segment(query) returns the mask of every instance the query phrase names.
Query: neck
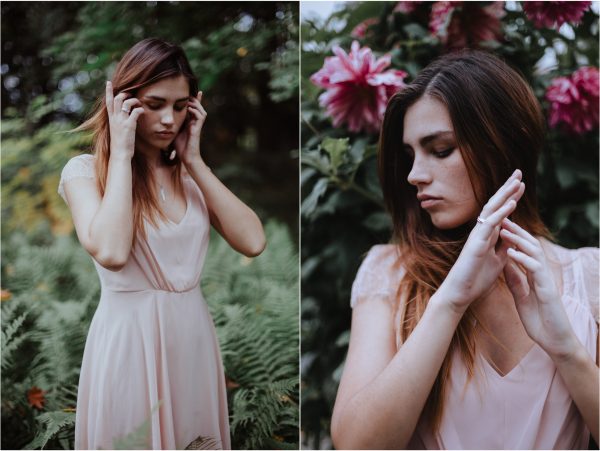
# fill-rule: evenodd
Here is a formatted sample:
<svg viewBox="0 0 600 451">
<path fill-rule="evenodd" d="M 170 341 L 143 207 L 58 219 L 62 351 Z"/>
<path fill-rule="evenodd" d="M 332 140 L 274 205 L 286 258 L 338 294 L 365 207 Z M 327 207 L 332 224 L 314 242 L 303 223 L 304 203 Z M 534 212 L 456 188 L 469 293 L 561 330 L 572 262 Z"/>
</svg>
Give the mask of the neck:
<svg viewBox="0 0 600 451">
<path fill-rule="evenodd" d="M 164 162 L 163 164 L 161 152 L 159 148 L 146 143 L 140 142 L 136 143 L 135 152 L 142 154 L 148 163 L 151 169 L 155 172 L 159 169 L 164 167 Z"/>
</svg>

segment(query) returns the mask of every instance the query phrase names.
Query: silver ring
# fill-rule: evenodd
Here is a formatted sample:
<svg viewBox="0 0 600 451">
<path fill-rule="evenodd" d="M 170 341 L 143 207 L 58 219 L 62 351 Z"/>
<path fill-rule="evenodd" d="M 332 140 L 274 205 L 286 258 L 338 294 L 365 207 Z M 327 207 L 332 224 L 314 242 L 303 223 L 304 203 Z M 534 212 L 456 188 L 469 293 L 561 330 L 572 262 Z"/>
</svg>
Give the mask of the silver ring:
<svg viewBox="0 0 600 451">
<path fill-rule="evenodd" d="M 129 111 L 126 107 L 122 107 L 122 108 L 121 110 L 126 113 L 128 114 L 130 113 L 130 109 Z"/>
<path fill-rule="evenodd" d="M 485 223 L 486 219 L 487 218 L 481 218 L 483 217 L 479 216 L 477 218 L 477 223 L 481 224 Z"/>
</svg>

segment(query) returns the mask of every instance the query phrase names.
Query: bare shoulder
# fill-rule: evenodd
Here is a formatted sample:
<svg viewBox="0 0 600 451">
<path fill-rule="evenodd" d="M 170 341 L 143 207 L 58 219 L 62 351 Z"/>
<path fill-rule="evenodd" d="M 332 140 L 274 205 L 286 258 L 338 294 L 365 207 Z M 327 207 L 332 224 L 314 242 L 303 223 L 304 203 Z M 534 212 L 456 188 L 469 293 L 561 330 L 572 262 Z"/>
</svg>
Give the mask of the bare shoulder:
<svg viewBox="0 0 600 451">
<path fill-rule="evenodd" d="M 385 300 L 392 303 L 396 297 L 398 287 L 403 275 L 402 259 L 399 251 L 399 247 L 393 244 L 382 244 L 374 246 L 368 251 L 359 268 L 352 286 L 351 306 L 354 307 L 364 300 L 374 300 L 376 299 Z"/>
</svg>

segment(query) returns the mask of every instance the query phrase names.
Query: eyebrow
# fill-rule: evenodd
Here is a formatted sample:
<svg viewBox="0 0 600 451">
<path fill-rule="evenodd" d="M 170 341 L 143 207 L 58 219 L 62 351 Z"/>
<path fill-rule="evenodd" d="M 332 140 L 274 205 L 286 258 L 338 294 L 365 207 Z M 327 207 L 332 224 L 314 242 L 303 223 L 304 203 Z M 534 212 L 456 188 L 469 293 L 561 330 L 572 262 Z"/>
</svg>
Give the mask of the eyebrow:
<svg viewBox="0 0 600 451">
<path fill-rule="evenodd" d="M 165 102 L 166 100 L 167 99 L 157 96 L 144 96 L 143 98 L 151 99 L 152 100 L 161 101 Z M 189 97 L 184 97 L 186 98 L 181 98 L 176 100 L 175 103 L 180 102 L 185 100 L 189 100 Z"/>
<path fill-rule="evenodd" d="M 450 138 L 454 139 L 454 133 L 451 131 L 439 131 L 432 133 L 422 137 L 419 140 L 419 144 L 423 147 L 427 146 L 427 145 L 436 140 L 446 138 Z M 403 147 L 411 147 L 410 144 L 403 142 Z"/>
</svg>

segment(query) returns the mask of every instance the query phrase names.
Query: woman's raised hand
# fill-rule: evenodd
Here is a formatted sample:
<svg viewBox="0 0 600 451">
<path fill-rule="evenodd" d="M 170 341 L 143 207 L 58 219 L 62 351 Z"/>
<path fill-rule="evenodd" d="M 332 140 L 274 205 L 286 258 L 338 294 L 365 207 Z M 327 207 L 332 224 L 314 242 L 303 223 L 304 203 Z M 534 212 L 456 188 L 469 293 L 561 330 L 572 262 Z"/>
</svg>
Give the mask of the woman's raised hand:
<svg viewBox="0 0 600 451">
<path fill-rule="evenodd" d="M 201 160 L 200 149 L 200 137 L 202 128 L 207 116 L 207 114 L 201 103 L 202 95 L 202 91 L 199 91 L 196 97 L 190 97 L 187 105 L 188 115 L 188 119 L 175 138 L 175 146 L 178 156 L 184 164 L 188 165 Z"/>
<path fill-rule="evenodd" d="M 446 299 L 455 311 L 463 313 L 471 303 L 491 289 L 502 271 L 508 259 L 507 251 L 510 246 L 507 242 L 499 239 L 501 224 L 514 210 L 525 189 L 520 170 L 516 170 L 505 183 L 489 200 L 483 208 L 479 216 L 483 221 L 477 223 L 471 232 L 457 260 L 439 290 L 445 294 L 441 299 Z"/>
<path fill-rule="evenodd" d="M 508 250 L 509 259 L 504 269 L 506 281 L 515 301 L 517 311 L 528 335 L 551 356 L 563 357 L 568 355 L 577 345 L 577 341 L 565 311 L 552 273 L 547 262 L 546 257 L 539 240 L 515 223 L 506 218 L 502 222 L 501 238 L 511 246 Z"/>
<path fill-rule="evenodd" d="M 144 113 L 143 105 L 138 99 L 131 97 L 131 94 L 123 92 L 114 97 L 112 84 L 109 80 L 106 85 L 106 106 L 109 119 L 110 133 L 110 147 L 111 157 L 116 156 L 132 159 L 135 145 L 135 133 L 139 116 Z"/>
</svg>

